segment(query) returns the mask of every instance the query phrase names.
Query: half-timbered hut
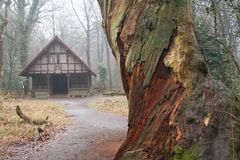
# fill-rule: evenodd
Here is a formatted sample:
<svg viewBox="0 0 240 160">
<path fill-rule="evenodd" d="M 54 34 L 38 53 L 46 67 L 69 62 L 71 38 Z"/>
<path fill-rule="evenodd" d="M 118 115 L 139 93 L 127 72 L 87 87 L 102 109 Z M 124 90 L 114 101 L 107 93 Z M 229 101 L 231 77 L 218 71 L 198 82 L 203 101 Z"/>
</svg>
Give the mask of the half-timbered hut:
<svg viewBox="0 0 240 160">
<path fill-rule="evenodd" d="M 92 83 L 92 76 L 96 76 L 93 70 L 76 55 L 65 43 L 56 36 L 56 37 L 52 39 L 42 51 L 21 71 L 20 76 L 31 77 L 32 79 L 32 90 L 35 96 L 48 97 L 52 95 L 56 95 L 63 94 L 71 96 L 77 96 L 86 95 L 90 90 Z"/>
</svg>

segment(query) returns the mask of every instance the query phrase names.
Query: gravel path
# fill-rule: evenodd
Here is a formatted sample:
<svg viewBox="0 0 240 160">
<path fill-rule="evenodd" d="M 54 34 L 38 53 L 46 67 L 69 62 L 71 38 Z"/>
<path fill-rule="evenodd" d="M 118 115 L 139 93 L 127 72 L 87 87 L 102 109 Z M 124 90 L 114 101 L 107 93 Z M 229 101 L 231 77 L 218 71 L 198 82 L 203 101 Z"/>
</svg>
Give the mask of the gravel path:
<svg viewBox="0 0 240 160">
<path fill-rule="evenodd" d="M 127 130 L 127 117 L 118 116 L 106 113 L 95 111 L 87 107 L 87 102 L 93 100 L 100 99 L 103 97 L 90 97 L 92 98 L 76 99 L 54 99 L 54 101 L 64 106 L 71 119 L 71 125 L 67 129 L 65 133 L 59 134 L 52 140 L 39 149 L 35 149 L 20 157 L 14 158 L 14 160 L 68 160 L 109 160 L 113 159 L 115 154 L 125 138 Z"/>
</svg>

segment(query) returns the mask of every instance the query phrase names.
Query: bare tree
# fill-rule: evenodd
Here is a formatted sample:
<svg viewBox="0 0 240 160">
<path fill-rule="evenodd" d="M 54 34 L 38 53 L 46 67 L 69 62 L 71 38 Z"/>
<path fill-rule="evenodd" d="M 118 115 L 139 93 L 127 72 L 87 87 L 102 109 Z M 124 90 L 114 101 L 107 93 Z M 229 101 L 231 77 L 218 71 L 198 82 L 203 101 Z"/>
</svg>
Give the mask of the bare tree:
<svg viewBox="0 0 240 160">
<path fill-rule="evenodd" d="M 12 89 L 14 85 L 13 77 L 17 75 L 13 75 L 19 73 L 14 73 L 14 72 L 18 66 L 18 63 L 16 57 L 17 57 L 16 52 L 17 51 L 16 40 L 14 39 L 15 33 L 16 35 L 14 28 L 14 24 L 12 23 L 10 23 L 11 27 L 10 26 L 7 28 L 5 36 L 6 36 L 5 49 L 5 59 L 4 57 L 5 64 L 4 62 L 5 73 L 4 73 L 7 78 L 6 89 L 5 94 L 10 94 L 12 93 Z"/>
<path fill-rule="evenodd" d="M 20 57 L 21 67 L 23 67 L 26 65 L 28 58 L 28 50 L 29 40 L 34 27 L 39 20 L 41 12 L 42 7 L 46 4 L 47 1 L 45 0 L 32 0 L 31 3 L 29 1 L 23 0 L 14 0 L 14 4 L 16 9 L 16 22 L 18 25 L 18 36 L 16 37 L 18 42 L 18 52 Z M 29 10 L 28 8 L 29 6 Z"/>
<path fill-rule="evenodd" d="M 91 32 L 93 28 L 93 24 L 92 20 L 93 16 L 92 6 L 93 2 L 92 0 L 88 1 L 84 0 L 82 1 L 83 3 L 82 7 L 84 20 L 83 21 L 77 12 L 75 8 L 75 5 L 72 0 L 71 1 L 71 5 L 73 9 L 75 16 L 76 14 L 77 19 L 84 31 L 86 35 L 86 51 L 87 63 L 90 67 L 91 65 L 91 56 L 90 52 L 91 44 Z"/>
<path fill-rule="evenodd" d="M 0 95 L 2 91 L 1 87 L 2 83 L 3 71 L 3 60 L 4 56 L 3 47 L 3 42 L 4 30 L 7 25 L 8 21 L 7 19 L 8 17 L 8 9 L 11 3 L 11 0 L 1 0 L 0 3 L 0 9 L 1 11 L 4 7 L 5 12 L 4 10 L 4 15 L 0 14 Z"/>
</svg>

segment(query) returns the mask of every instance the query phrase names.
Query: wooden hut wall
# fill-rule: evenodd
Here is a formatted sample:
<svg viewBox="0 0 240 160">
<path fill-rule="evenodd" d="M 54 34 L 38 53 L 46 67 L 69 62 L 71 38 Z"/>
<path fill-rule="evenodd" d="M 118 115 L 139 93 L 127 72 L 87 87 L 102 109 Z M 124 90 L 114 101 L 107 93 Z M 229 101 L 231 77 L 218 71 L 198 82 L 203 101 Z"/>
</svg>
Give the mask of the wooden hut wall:
<svg viewBox="0 0 240 160">
<path fill-rule="evenodd" d="M 91 85 L 91 77 L 90 73 L 86 72 L 85 73 L 71 74 L 69 79 L 70 83 L 70 89 L 89 89 Z"/>
<path fill-rule="evenodd" d="M 33 75 L 32 79 L 33 89 L 34 90 L 48 90 L 48 82 L 47 75 Z"/>
</svg>

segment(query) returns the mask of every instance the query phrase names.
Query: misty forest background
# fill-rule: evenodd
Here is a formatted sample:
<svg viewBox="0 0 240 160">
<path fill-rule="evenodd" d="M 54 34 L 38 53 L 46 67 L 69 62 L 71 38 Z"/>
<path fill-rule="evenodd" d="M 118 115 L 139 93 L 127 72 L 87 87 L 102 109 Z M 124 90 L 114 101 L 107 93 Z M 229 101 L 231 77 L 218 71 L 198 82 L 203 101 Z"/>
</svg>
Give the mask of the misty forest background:
<svg viewBox="0 0 240 160">
<path fill-rule="evenodd" d="M 1 14 L 0 18 L 4 23 L 0 25 L 0 28 L 3 34 L 3 46 L 4 50 L 3 55 L 3 77 L 2 86 L 4 94 L 10 94 L 21 95 L 23 92 L 22 84 L 25 78 L 18 76 L 21 69 L 38 54 L 43 47 L 56 35 L 68 45 L 97 73 L 97 77 L 94 81 L 94 88 L 99 88 L 103 90 L 122 90 L 121 79 L 119 68 L 113 57 L 112 52 L 108 44 L 102 25 L 101 15 L 97 0 L 5 0 L 1 0 L 0 3 Z M 239 53 L 240 23 L 240 0 L 192 0 L 193 13 L 198 39 L 210 71 L 214 78 L 222 81 L 225 85 L 229 87 L 236 96 L 240 98 L 240 57 Z"/>
</svg>

